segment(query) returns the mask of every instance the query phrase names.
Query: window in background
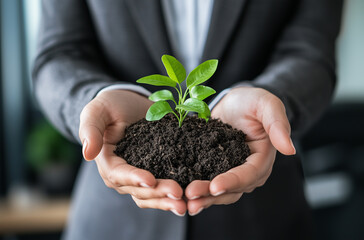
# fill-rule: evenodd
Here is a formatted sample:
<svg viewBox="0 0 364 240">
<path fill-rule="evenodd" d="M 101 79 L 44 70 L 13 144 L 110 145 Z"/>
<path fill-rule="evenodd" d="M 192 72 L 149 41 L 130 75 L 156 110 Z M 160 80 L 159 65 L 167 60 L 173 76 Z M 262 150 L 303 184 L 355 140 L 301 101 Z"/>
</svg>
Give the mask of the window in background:
<svg viewBox="0 0 364 240">
<path fill-rule="evenodd" d="M 338 58 L 337 60 L 338 64 L 338 84 L 337 88 L 336 101 L 340 102 L 347 101 L 355 101 L 364 102 L 364 26 L 363 28 L 364 20 L 364 0 L 351 0 L 345 2 L 343 14 L 343 18 L 340 37 L 339 37 L 337 50 Z"/>
<path fill-rule="evenodd" d="M 303 165 L 306 178 L 305 186 L 307 199 L 313 210 L 317 239 L 362 239 L 364 235 L 363 223 L 362 219 L 364 214 L 364 163 L 363 159 L 364 153 L 364 51 L 364 1 L 360 0 L 345 1 L 343 12 L 342 25 L 337 47 L 338 81 L 334 102 L 318 123 L 301 139 L 301 152 L 303 156 Z"/>
<path fill-rule="evenodd" d="M 67 218 L 69 203 L 69 195 L 73 184 L 74 176 L 81 158 L 80 146 L 72 144 L 64 139 L 44 118 L 40 112 L 31 92 L 31 71 L 36 51 L 36 45 L 38 30 L 38 26 L 40 22 L 40 0 L 0 0 L 0 41 L 1 45 L 0 56 L 0 152 L 0 239 L 58 239 Z M 38 170 L 53 162 L 59 163 L 57 167 L 48 168 L 43 172 L 48 173 L 45 177 Z M 60 161 L 68 162 L 72 161 L 71 169 L 66 169 L 59 165 Z M 59 160 L 61 156 L 66 160 Z M 68 183 L 67 187 L 63 183 Z"/>
<path fill-rule="evenodd" d="M 5 180 L 6 182 L 5 174 L 5 170 L 4 151 L 4 143 L 3 134 L 4 136 L 3 129 L 3 108 L 2 89 L 2 85 L 1 83 L 0 85 L 0 197 L 4 195 L 5 193 Z M 2 25 L 1 21 L 2 19 L 0 17 L 0 46 L 2 46 Z M 0 84 L 1 82 L 1 78 L 2 74 L 1 68 L 2 64 L 2 60 L 0 57 Z M 2 5 L 0 2 L 0 14 L 2 11 Z M 0 56 L 2 56 L 1 47 L 0 49 Z"/>
<path fill-rule="evenodd" d="M 13 184 L 21 184 L 25 182 L 24 159 L 23 151 L 24 147 L 23 142 L 27 118 L 26 113 L 26 98 L 27 94 L 25 85 L 26 79 L 25 56 L 22 5 L 20 0 L 1 0 L 1 47 L 1 80 L 2 90 L 1 95 L 2 99 L 3 135 L 3 163 L 6 175 L 5 177 L 6 185 Z"/>
<path fill-rule="evenodd" d="M 25 41 L 26 48 L 27 62 L 26 61 L 29 83 L 31 80 L 31 71 L 36 53 L 36 47 L 37 37 L 39 26 L 41 16 L 40 15 L 40 5 L 41 1 L 39 0 L 23 0 L 24 23 L 25 25 L 25 35 L 26 43 Z M 32 89 L 31 84 L 29 84 L 31 91 Z"/>
<path fill-rule="evenodd" d="M 66 141 L 44 118 L 40 112 L 32 93 L 31 74 L 32 67 L 36 52 L 36 47 L 37 37 L 40 20 L 40 0 L 0 0 L 1 8 L 1 74 L 1 84 L 2 118 L 3 124 L 1 125 L 3 148 L 1 161 L 0 182 L 4 194 L 14 189 L 18 189 L 18 186 L 25 187 L 39 184 L 38 182 L 43 177 L 39 175 L 38 169 L 47 167 L 46 165 L 56 162 L 60 163 L 60 155 L 64 158 L 63 162 L 67 164 L 71 158 L 73 162 L 72 171 L 76 170 L 81 158 L 79 147 Z M 43 138 L 47 138 L 47 146 L 39 146 L 42 139 L 35 142 L 32 140 L 36 134 L 37 139 Z M 56 169 L 48 170 L 54 177 L 58 174 L 53 171 L 63 168 L 59 166 Z M 72 188 L 72 181 L 73 177 L 67 177 L 71 183 L 69 183 L 68 189 Z M 53 144 L 51 149 L 49 144 Z M 46 182 L 50 182 L 49 178 Z M 58 181 L 61 183 L 66 181 Z"/>
</svg>

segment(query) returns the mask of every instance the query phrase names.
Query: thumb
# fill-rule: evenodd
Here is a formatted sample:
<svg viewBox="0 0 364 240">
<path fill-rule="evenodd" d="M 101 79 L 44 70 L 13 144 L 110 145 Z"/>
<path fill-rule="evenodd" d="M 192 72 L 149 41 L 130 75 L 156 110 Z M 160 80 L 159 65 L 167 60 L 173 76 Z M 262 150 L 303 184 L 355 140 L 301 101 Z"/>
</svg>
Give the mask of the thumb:
<svg viewBox="0 0 364 240">
<path fill-rule="evenodd" d="M 287 130 L 287 124 L 286 126 L 284 122 L 277 121 L 272 124 L 271 124 L 269 132 L 269 137 L 274 147 L 280 152 L 285 155 L 294 155 L 296 152 L 295 148 L 292 141 L 290 137 L 289 130 Z"/>
<path fill-rule="evenodd" d="M 105 110 L 103 104 L 95 99 L 88 103 L 81 112 L 80 119 L 79 136 L 82 143 L 83 155 L 86 160 L 92 160 L 97 157 L 101 150 L 103 145 L 103 140 L 104 132 L 106 127 L 106 123 Z"/>
<path fill-rule="evenodd" d="M 267 102 L 263 103 L 263 112 L 262 123 L 265 130 L 268 134 L 271 142 L 274 147 L 280 152 L 285 155 L 295 155 L 296 151 L 290 136 L 291 129 L 290 126 L 283 103 L 274 95 Z"/>
</svg>

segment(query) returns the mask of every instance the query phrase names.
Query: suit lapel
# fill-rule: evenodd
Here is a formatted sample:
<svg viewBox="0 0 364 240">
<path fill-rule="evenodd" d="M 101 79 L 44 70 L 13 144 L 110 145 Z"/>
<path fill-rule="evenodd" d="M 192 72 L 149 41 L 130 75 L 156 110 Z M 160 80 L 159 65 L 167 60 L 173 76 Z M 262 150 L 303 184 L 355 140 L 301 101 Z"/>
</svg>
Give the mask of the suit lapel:
<svg viewBox="0 0 364 240">
<path fill-rule="evenodd" d="M 161 73 L 165 71 L 160 59 L 163 54 L 171 53 L 171 48 L 163 16 L 161 5 L 159 0 L 126 0 L 135 23 L 143 38 L 153 60 Z M 203 61 L 208 59 L 221 57 L 225 48 L 226 48 L 230 38 L 238 21 L 241 16 L 242 12 L 247 0 L 215 0 L 208 34 L 202 58 Z"/>
<path fill-rule="evenodd" d="M 138 29 L 139 30 L 153 60 L 156 65 L 161 73 L 165 71 L 163 66 L 161 62 L 161 56 L 171 52 L 170 44 L 168 40 L 168 36 L 163 16 L 161 5 L 159 0 L 126 0 L 128 5 L 132 16 L 135 22 Z"/>
<path fill-rule="evenodd" d="M 215 0 L 208 34 L 202 59 L 204 61 L 208 59 L 215 58 L 220 58 L 222 55 L 224 50 L 229 42 L 229 40 L 239 19 L 240 18 L 245 4 L 247 0 Z"/>
</svg>

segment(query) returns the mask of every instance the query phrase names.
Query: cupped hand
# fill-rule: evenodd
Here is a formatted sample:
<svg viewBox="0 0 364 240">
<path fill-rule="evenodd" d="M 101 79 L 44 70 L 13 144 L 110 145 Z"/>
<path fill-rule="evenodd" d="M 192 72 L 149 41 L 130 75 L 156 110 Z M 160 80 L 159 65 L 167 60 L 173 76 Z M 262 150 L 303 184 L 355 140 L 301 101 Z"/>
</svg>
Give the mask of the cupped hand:
<svg viewBox="0 0 364 240">
<path fill-rule="evenodd" d="M 184 215 L 187 209 L 186 203 L 182 199 L 183 191 L 177 182 L 170 180 L 164 180 L 156 179 L 150 172 L 131 166 L 123 159 L 114 154 L 116 144 L 124 135 L 125 128 L 131 124 L 143 118 L 152 103 L 146 98 L 134 92 L 123 90 L 112 90 L 101 93 L 85 106 L 80 117 L 80 121 L 79 136 L 83 145 L 83 155 L 86 160 L 91 160 L 95 159 L 100 175 L 107 186 L 114 189 L 121 194 L 130 194 L 137 205 L 142 208 L 153 208 L 171 211 L 177 215 Z"/>
<path fill-rule="evenodd" d="M 190 215 L 195 215 L 212 205 L 217 204 L 230 204 L 235 202 L 241 198 L 242 194 L 251 192 L 256 188 L 264 185 L 272 170 L 277 150 L 283 154 L 288 155 L 292 155 L 296 153 L 290 135 L 290 125 L 287 118 L 284 106 L 280 99 L 266 90 L 258 88 L 240 87 L 232 90 L 216 105 L 212 112 L 212 117 L 217 118 L 231 125 L 235 128 L 242 130 L 247 136 L 247 143 L 251 151 L 251 155 L 247 158 L 245 163 L 217 176 L 211 181 L 194 181 L 186 187 L 185 194 L 188 201 L 187 205 Z"/>
</svg>

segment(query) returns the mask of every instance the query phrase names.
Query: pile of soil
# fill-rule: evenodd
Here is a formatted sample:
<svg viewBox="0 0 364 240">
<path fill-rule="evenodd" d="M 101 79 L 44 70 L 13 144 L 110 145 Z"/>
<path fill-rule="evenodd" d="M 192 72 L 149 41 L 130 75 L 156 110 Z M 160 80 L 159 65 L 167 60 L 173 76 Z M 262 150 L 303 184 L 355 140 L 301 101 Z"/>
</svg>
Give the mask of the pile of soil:
<svg viewBox="0 0 364 240">
<path fill-rule="evenodd" d="M 133 124 L 126 129 L 125 136 L 117 145 L 115 154 L 126 160 L 130 165 L 150 171 L 157 179 L 172 179 L 176 181 L 184 188 L 194 180 L 211 180 L 219 174 L 244 163 L 246 159 L 250 154 L 250 150 L 245 140 L 245 134 L 241 131 L 233 128 L 229 125 L 215 119 L 211 119 L 207 122 L 203 119 L 192 116 L 188 116 L 184 121 L 180 128 L 177 120 L 171 113 L 160 120 L 151 122 L 147 121 L 143 119 Z"/>
</svg>

